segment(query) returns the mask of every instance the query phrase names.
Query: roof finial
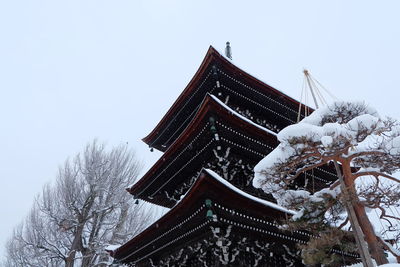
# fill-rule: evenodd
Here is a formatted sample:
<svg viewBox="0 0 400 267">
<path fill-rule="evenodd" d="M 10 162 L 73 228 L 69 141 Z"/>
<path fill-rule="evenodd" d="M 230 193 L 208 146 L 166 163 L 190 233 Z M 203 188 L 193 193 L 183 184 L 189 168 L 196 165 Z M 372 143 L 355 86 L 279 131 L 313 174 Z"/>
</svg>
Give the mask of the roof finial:
<svg viewBox="0 0 400 267">
<path fill-rule="evenodd" d="M 232 53 L 230 45 L 230 42 L 226 42 L 225 55 L 226 57 L 232 60 Z"/>
</svg>

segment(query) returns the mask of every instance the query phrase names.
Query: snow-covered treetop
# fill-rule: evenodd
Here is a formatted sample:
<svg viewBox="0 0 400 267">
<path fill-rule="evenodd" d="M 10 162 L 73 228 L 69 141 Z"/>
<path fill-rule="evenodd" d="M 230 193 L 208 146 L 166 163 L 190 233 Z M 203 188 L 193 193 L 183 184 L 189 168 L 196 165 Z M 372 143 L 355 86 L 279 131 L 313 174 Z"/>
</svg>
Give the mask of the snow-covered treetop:
<svg viewBox="0 0 400 267">
<path fill-rule="evenodd" d="M 382 119 L 375 109 L 361 102 L 335 102 L 328 106 L 318 109 L 298 123 L 287 127 L 278 134 L 277 138 L 281 142 L 279 146 L 263 159 L 255 168 L 255 177 L 253 181 L 254 187 L 261 188 L 268 193 L 272 193 L 283 206 L 284 200 L 280 201 L 282 197 L 291 194 L 297 196 L 307 194 L 307 192 L 292 192 L 286 188 L 300 173 L 324 164 L 332 160 L 340 161 L 338 157 L 350 160 L 353 167 L 364 168 L 374 172 L 391 173 L 399 169 L 400 157 L 400 129 L 396 122 L 391 119 Z"/>
</svg>

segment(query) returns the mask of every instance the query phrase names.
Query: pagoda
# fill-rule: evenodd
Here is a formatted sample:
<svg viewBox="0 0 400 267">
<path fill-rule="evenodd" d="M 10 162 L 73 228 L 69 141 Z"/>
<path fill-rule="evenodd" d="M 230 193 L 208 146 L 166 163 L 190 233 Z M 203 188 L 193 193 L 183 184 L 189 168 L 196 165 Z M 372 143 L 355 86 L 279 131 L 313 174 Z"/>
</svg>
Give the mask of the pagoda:
<svg viewBox="0 0 400 267">
<path fill-rule="evenodd" d="M 116 262 L 132 266 L 302 266 L 297 245 L 306 243 L 309 237 L 308 233 L 301 231 L 293 232 L 282 230 L 281 221 L 290 217 L 293 212 L 277 205 L 273 197 L 252 186 L 255 165 L 278 145 L 277 134 L 281 129 L 296 122 L 299 111 L 299 102 L 250 75 L 238 67 L 212 47 L 210 47 L 196 74 L 169 110 L 149 135 L 142 140 L 152 148 L 165 152 L 162 156 L 139 181 L 126 190 L 136 198 L 171 209 L 165 215 L 141 233 L 125 244 L 110 252 Z M 301 176 L 291 185 L 294 189 L 299 188 L 313 192 L 328 186 L 337 179 L 332 167 L 323 166 Z M 342 254 L 344 263 L 352 262 L 359 256 L 338 251 L 332 252 Z"/>
</svg>

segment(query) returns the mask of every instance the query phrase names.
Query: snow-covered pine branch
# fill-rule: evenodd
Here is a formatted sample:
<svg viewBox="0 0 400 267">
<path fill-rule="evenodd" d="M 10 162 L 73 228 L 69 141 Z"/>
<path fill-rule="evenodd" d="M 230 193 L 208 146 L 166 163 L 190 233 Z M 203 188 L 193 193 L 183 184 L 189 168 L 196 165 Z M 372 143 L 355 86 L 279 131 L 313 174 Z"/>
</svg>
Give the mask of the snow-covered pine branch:
<svg viewBox="0 0 400 267">
<path fill-rule="evenodd" d="M 278 133 L 279 146 L 260 162 L 255 168 L 255 177 L 252 184 L 257 188 L 261 188 L 266 192 L 272 194 L 277 200 L 278 204 L 299 211 L 292 220 L 307 220 L 309 224 L 329 224 L 332 217 L 332 209 L 340 205 L 340 201 L 350 201 L 360 219 L 360 225 L 363 231 L 373 256 L 380 264 L 384 263 L 382 246 L 384 246 L 375 235 L 372 227 L 365 212 L 365 207 L 383 209 L 389 206 L 398 206 L 400 190 L 399 184 L 386 187 L 379 181 L 388 180 L 396 183 L 400 182 L 393 174 L 400 170 L 400 127 L 397 121 L 389 118 L 382 118 L 376 110 L 360 102 L 336 102 L 328 106 L 320 108 L 298 123 L 287 127 Z M 291 185 L 299 175 L 306 171 L 331 162 L 337 162 L 341 168 L 343 175 L 345 192 L 341 192 L 338 182 L 330 187 L 314 193 L 303 190 L 292 190 Z M 367 176 L 372 176 L 379 180 L 360 190 L 358 185 Z M 383 212 L 382 218 L 388 219 L 387 214 Z"/>
</svg>

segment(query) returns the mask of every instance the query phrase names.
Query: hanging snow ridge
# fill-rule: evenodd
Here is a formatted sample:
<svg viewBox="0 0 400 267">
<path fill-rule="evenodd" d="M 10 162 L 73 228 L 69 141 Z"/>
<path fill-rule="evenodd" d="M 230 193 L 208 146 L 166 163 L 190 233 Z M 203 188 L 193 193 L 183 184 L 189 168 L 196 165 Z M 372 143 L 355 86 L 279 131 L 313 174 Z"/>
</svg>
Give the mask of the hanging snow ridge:
<svg viewBox="0 0 400 267">
<path fill-rule="evenodd" d="M 216 173 L 213 171 L 209 169 L 203 169 L 214 178 L 229 188 L 233 191 L 245 197 L 262 204 L 270 207 L 277 210 L 282 211 L 289 214 L 294 214 L 297 212 L 292 211 L 274 203 L 261 199 L 244 192 L 231 184 Z"/>
<path fill-rule="evenodd" d="M 215 100 L 217 102 L 227 110 L 233 115 L 237 117 L 242 120 L 247 122 L 268 133 L 275 136 L 278 134 L 274 132 L 254 122 L 238 113 L 228 106 L 214 95 L 210 95 L 214 101 Z"/>
</svg>

